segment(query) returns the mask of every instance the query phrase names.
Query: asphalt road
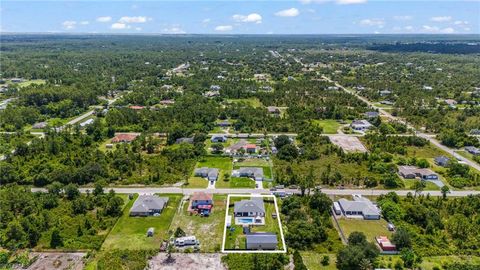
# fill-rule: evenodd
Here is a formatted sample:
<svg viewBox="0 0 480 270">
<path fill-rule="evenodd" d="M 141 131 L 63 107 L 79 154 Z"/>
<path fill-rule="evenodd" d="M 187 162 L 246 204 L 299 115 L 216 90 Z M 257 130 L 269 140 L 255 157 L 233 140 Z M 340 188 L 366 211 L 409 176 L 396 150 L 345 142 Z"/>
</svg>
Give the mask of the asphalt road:
<svg viewBox="0 0 480 270">
<path fill-rule="evenodd" d="M 196 189 L 173 187 L 161 187 L 157 188 L 153 187 L 115 187 L 113 188 L 105 188 L 106 191 L 113 190 L 119 194 L 128 194 L 132 193 L 145 194 L 151 194 L 155 193 L 164 194 L 179 194 L 190 195 L 196 192 L 205 192 L 215 194 L 262 194 L 271 193 L 271 191 L 267 189 L 206 189 L 202 188 Z M 400 196 L 406 196 L 409 192 L 413 194 L 415 190 L 387 190 L 365 189 L 321 189 L 322 192 L 328 195 L 348 195 L 357 194 L 367 196 L 377 196 L 388 193 L 393 191 Z M 451 191 L 447 196 L 462 197 L 470 195 L 479 195 L 480 191 L 463 190 L 461 191 Z M 429 194 L 432 196 L 440 196 L 442 195 L 440 191 L 423 191 L 422 194 Z M 32 188 L 32 192 L 46 192 L 46 188 Z M 285 189 L 285 192 L 300 193 L 300 191 L 295 189 Z M 80 192 L 86 193 L 88 189 L 91 193 L 92 188 L 80 188 Z"/>
</svg>

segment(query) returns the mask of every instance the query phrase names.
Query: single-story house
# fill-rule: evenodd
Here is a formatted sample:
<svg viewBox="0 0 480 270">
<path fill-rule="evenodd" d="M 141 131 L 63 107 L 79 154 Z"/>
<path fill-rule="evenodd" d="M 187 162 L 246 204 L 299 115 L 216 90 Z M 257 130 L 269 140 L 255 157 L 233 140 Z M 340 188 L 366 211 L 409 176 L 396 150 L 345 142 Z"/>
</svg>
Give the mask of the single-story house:
<svg viewBox="0 0 480 270">
<path fill-rule="evenodd" d="M 362 131 L 364 131 L 370 129 L 372 126 L 373 125 L 366 120 L 356 120 L 352 122 L 350 126 L 353 130 Z"/>
<path fill-rule="evenodd" d="M 380 209 L 376 206 L 369 200 L 359 195 L 353 195 L 353 202 L 346 199 L 342 198 L 338 200 L 338 204 L 340 208 L 342 213 L 346 216 L 357 217 L 362 217 L 366 220 L 376 220 L 380 219 L 381 213 Z"/>
<path fill-rule="evenodd" d="M 43 129 L 47 127 L 47 122 L 39 122 L 32 125 L 33 130 L 34 129 Z"/>
<path fill-rule="evenodd" d="M 278 115 L 280 114 L 280 109 L 278 107 L 274 106 L 269 106 L 267 107 L 268 113 Z"/>
<path fill-rule="evenodd" d="M 184 143 L 193 144 L 194 140 L 194 138 L 192 137 L 184 137 L 176 139 L 176 144 Z"/>
<path fill-rule="evenodd" d="M 246 234 L 246 249 L 251 250 L 275 250 L 278 244 L 277 235 L 274 233 L 259 232 L 257 233 Z"/>
<path fill-rule="evenodd" d="M 219 169 L 215 168 L 202 167 L 200 168 L 195 169 L 194 174 L 196 176 L 197 176 L 209 179 L 207 180 L 209 181 L 216 181 L 218 178 L 219 173 Z"/>
<path fill-rule="evenodd" d="M 226 135 L 216 134 L 217 135 L 212 135 L 211 140 L 211 142 L 226 142 L 228 138 L 227 137 Z"/>
<path fill-rule="evenodd" d="M 176 102 L 174 100 L 168 99 L 166 100 L 161 100 L 159 103 L 162 105 L 172 105 Z"/>
<path fill-rule="evenodd" d="M 145 108 L 144 106 L 133 105 L 128 107 L 131 109 L 134 110 L 141 110 Z"/>
<path fill-rule="evenodd" d="M 195 192 L 191 197 L 190 199 L 191 203 L 190 207 L 190 211 L 197 211 L 206 214 L 210 213 L 213 206 L 213 198 L 212 194 L 208 194 L 203 192 Z"/>
<path fill-rule="evenodd" d="M 480 129 L 472 129 L 471 131 L 470 129 L 470 134 L 473 135 L 480 135 Z"/>
<path fill-rule="evenodd" d="M 395 244 L 391 243 L 391 241 L 385 236 L 380 236 L 375 238 L 376 242 L 382 251 L 389 252 L 394 252 L 396 251 L 396 247 Z"/>
<path fill-rule="evenodd" d="M 237 170 L 233 170 L 232 172 L 232 176 L 235 177 L 245 177 L 252 178 L 257 181 L 263 181 L 264 177 L 263 168 L 259 167 L 241 167 Z"/>
<path fill-rule="evenodd" d="M 465 149 L 467 152 L 473 155 L 480 155 L 480 149 L 477 148 L 473 146 L 466 146 Z"/>
<path fill-rule="evenodd" d="M 217 125 L 221 127 L 228 127 L 232 124 L 227 120 L 224 120 L 217 123 Z"/>
<path fill-rule="evenodd" d="M 221 86 L 217 85 L 211 85 L 210 88 L 211 91 L 219 91 L 221 88 Z"/>
<path fill-rule="evenodd" d="M 450 161 L 450 159 L 444 156 L 437 156 L 439 157 L 435 157 L 434 161 L 436 165 L 444 167 L 448 166 L 448 164 Z"/>
<path fill-rule="evenodd" d="M 379 102 L 381 103 L 379 104 L 388 105 L 394 105 L 394 102 L 387 100 L 383 100 Z"/>
<path fill-rule="evenodd" d="M 94 119 L 89 119 L 85 121 L 84 121 L 79 124 L 81 127 L 84 127 L 93 123 L 94 121 Z"/>
<path fill-rule="evenodd" d="M 375 111 L 368 111 L 370 112 L 365 112 L 365 114 L 364 114 L 366 118 L 375 118 L 379 116 L 379 113 Z"/>
<path fill-rule="evenodd" d="M 403 178 L 408 179 L 414 179 L 417 177 L 423 180 L 438 180 L 438 175 L 431 170 L 426 168 L 418 168 L 414 166 L 399 166 L 398 168 L 398 172 Z"/>
<path fill-rule="evenodd" d="M 136 139 L 137 136 L 138 138 L 138 134 L 134 134 L 128 133 L 130 134 L 122 133 L 118 133 L 120 134 L 116 134 L 114 138 L 111 139 L 111 142 L 114 143 L 126 142 L 127 143 L 131 142 Z"/>
<path fill-rule="evenodd" d="M 248 143 L 245 139 L 241 139 L 236 143 L 230 146 L 225 149 L 225 153 L 235 153 L 239 150 L 245 147 Z"/>
<path fill-rule="evenodd" d="M 386 96 L 392 94 L 392 91 L 388 90 L 382 90 L 380 91 L 379 92 L 380 96 Z"/>
<path fill-rule="evenodd" d="M 247 153 L 255 153 L 256 151 L 257 146 L 254 144 L 247 144 L 245 147 Z"/>
<path fill-rule="evenodd" d="M 452 99 L 445 99 L 444 102 L 448 105 L 452 107 L 455 107 L 453 106 L 457 105 L 457 101 Z"/>
<path fill-rule="evenodd" d="M 264 199 L 260 197 L 258 198 L 253 198 L 249 200 L 242 200 L 234 203 L 234 216 L 237 217 L 264 217 L 265 215 L 265 208 L 263 200 Z"/>
<path fill-rule="evenodd" d="M 161 213 L 168 203 L 169 199 L 168 197 L 160 197 L 156 195 L 140 195 L 134 203 L 130 210 L 130 216 L 150 216 Z"/>
</svg>

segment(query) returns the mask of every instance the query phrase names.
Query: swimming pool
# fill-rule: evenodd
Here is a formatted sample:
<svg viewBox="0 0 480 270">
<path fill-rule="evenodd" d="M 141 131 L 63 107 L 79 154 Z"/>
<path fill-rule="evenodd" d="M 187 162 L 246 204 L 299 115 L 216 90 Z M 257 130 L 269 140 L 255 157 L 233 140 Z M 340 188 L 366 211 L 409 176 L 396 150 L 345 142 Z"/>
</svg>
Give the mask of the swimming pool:
<svg viewBox="0 0 480 270">
<path fill-rule="evenodd" d="M 253 224 L 254 222 L 254 218 L 238 218 L 238 221 L 243 224 Z"/>
</svg>

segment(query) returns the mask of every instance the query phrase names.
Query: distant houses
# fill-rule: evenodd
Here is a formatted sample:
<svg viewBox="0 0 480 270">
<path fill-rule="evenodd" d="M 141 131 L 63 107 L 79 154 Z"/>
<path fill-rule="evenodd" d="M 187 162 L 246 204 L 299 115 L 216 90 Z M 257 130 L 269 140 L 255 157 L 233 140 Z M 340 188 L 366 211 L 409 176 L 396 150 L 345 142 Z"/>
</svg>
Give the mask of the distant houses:
<svg viewBox="0 0 480 270">
<path fill-rule="evenodd" d="M 418 168 L 414 166 L 399 166 L 398 168 L 398 172 L 400 176 L 401 176 L 405 179 L 414 179 L 418 177 L 419 178 L 423 180 L 438 180 L 439 178 L 437 174 L 431 170 L 426 168 Z"/>
<path fill-rule="evenodd" d="M 34 129 L 43 129 L 47 127 L 48 126 L 47 122 L 39 122 L 32 125 L 33 130 Z"/>
<path fill-rule="evenodd" d="M 222 142 L 226 142 L 228 139 L 226 135 L 216 134 L 211 136 L 211 142 L 216 143 Z"/>
<path fill-rule="evenodd" d="M 194 175 L 197 176 L 205 178 L 207 178 L 208 181 L 215 181 L 218 179 L 219 173 L 219 169 L 215 168 L 202 167 L 194 170 Z"/>
<path fill-rule="evenodd" d="M 450 159 L 444 156 L 437 156 L 439 157 L 435 157 L 434 161 L 436 165 L 443 167 L 447 167 L 450 161 Z"/>
<path fill-rule="evenodd" d="M 467 146 L 465 147 L 465 151 L 466 151 L 471 154 L 477 156 L 475 155 L 480 155 L 480 149 L 477 148 L 473 146 Z"/>
<path fill-rule="evenodd" d="M 353 201 L 342 198 L 338 200 L 337 204 L 334 204 L 334 210 L 336 214 L 342 214 L 347 217 L 356 218 L 362 218 L 366 220 L 376 220 L 380 219 L 381 213 L 380 209 L 376 206 L 369 200 L 365 198 L 360 195 L 353 195 Z M 335 209 L 336 206 L 339 209 Z"/>
<path fill-rule="evenodd" d="M 350 126 L 353 130 L 358 131 L 366 131 L 372 127 L 373 125 L 369 122 L 366 120 L 354 120 L 351 124 Z"/>
<path fill-rule="evenodd" d="M 130 210 L 130 216 L 150 216 L 159 215 L 163 210 L 167 206 L 169 199 L 168 197 L 160 197 L 156 195 L 140 195 L 134 203 Z"/>
<path fill-rule="evenodd" d="M 114 143 L 129 143 L 136 139 L 139 135 L 138 134 L 126 133 L 117 133 L 114 138 L 111 139 L 111 142 Z"/>
<path fill-rule="evenodd" d="M 269 106 L 268 105 L 267 110 L 270 115 L 279 116 L 281 112 L 279 108 L 275 106 Z"/>
<path fill-rule="evenodd" d="M 379 92 L 380 96 L 387 96 L 392 94 L 392 91 L 388 90 L 382 90 L 380 91 Z"/>
<path fill-rule="evenodd" d="M 186 143 L 189 144 L 193 144 L 194 140 L 194 138 L 192 137 L 184 137 L 176 139 L 176 144 Z"/>
<path fill-rule="evenodd" d="M 375 111 L 368 111 L 370 112 L 365 112 L 365 117 L 371 119 L 371 118 L 375 118 L 379 116 L 379 113 Z"/>
<path fill-rule="evenodd" d="M 232 176 L 235 177 L 246 177 L 254 179 L 256 181 L 263 181 L 264 179 L 264 175 L 263 168 L 259 167 L 240 167 L 239 169 L 235 170 L 232 171 Z"/>
</svg>

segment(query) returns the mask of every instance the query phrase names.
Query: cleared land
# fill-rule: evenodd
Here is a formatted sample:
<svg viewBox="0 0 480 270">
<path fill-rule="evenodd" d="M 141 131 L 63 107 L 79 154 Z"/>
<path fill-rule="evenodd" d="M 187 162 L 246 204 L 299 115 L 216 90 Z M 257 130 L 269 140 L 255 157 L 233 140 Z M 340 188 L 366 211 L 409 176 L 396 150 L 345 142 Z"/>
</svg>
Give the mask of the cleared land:
<svg viewBox="0 0 480 270">
<path fill-rule="evenodd" d="M 313 123 L 323 128 L 323 133 L 328 134 L 337 134 L 337 130 L 339 129 L 341 125 L 338 121 L 329 119 L 324 119 L 326 120 L 313 120 Z"/>
<path fill-rule="evenodd" d="M 146 249 L 159 248 L 162 240 L 168 240 L 169 235 L 168 230 L 175 214 L 179 203 L 182 196 L 177 194 L 175 195 L 169 195 L 163 194 L 160 196 L 169 196 L 169 201 L 167 206 L 163 211 L 159 217 L 129 217 L 129 211 L 133 204 L 134 200 L 130 200 L 127 206 L 124 210 L 122 217 L 118 220 L 114 227 L 105 240 L 102 246 L 102 249 Z M 147 237 L 146 233 L 149 227 L 154 227 L 154 237 Z"/>
<path fill-rule="evenodd" d="M 185 270 L 190 269 L 219 270 L 223 270 L 227 268 L 222 264 L 221 260 L 222 254 L 192 254 L 178 253 L 172 254 L 172 260 L 167 260 L 167 253 L 159 253 L 148 262 L 148 269 L 153 270 Z"/>
<path fill-rule="evenodd" d="M 363 145 L 359 139 L 359 138 L 353 136 L 335 135 L 331 135 L 333 136 L 329 136 L 330 141 L 334 144 L 340 147 L 346 152 L 367 152 L 367 148 Z"/>
<path fill-rule="evenodd" d="M 230 103 L 242 104 L 242 103 L 246 104 L 255 108 L 262 107 L 263 105 L 259 99 L 257 98 L 248 98 L 244 99 L 227 99 L 227 102 Z"/>
<path fill-rule="evenodd" d="M 377 220 L 373 220 L 353 219 L 339 218 L 338 222 L 341 228 L 344 233 L 346 238 L 354 231 L 363 232 L 369 242 L 374 242 L 376 236 L 385 236 L 389 237 L 393 234 L 387 229 L 387 222 L 383 219 Z"/>
<path fill-rule="evenodd" d="M 195 236 L 200 242 L 200 250 L 203 252 L 215 252 L 221 249 L 223 230 L 225 219 L 225 215 L 226 195 L 213 195 L 214 204 L 211 214 L 207 217 L 203 217 L 196 215 L 191 215 L 188 211 L 188 202 L 185 203 L 181 211 L 176 213 L 170 226 L 170 231 L 174 231 L 178 228 L 181 228 L 186 234 Z"/>
<path fill-rule="evenodd" d="M 307 267 L 310 270 L 336 270 L 337 268 L 335 264 L 336 262 L 336 255 L 334 254 L 323 254 L 310 251 L 304 251 L 306 252 L 301 252 L 301 255 L 304 263 Z M 322 260 L 324 256 L 328 256 L 329 257 L 329 261 L 328 265 L 322 265 Z"/>
</svg>

